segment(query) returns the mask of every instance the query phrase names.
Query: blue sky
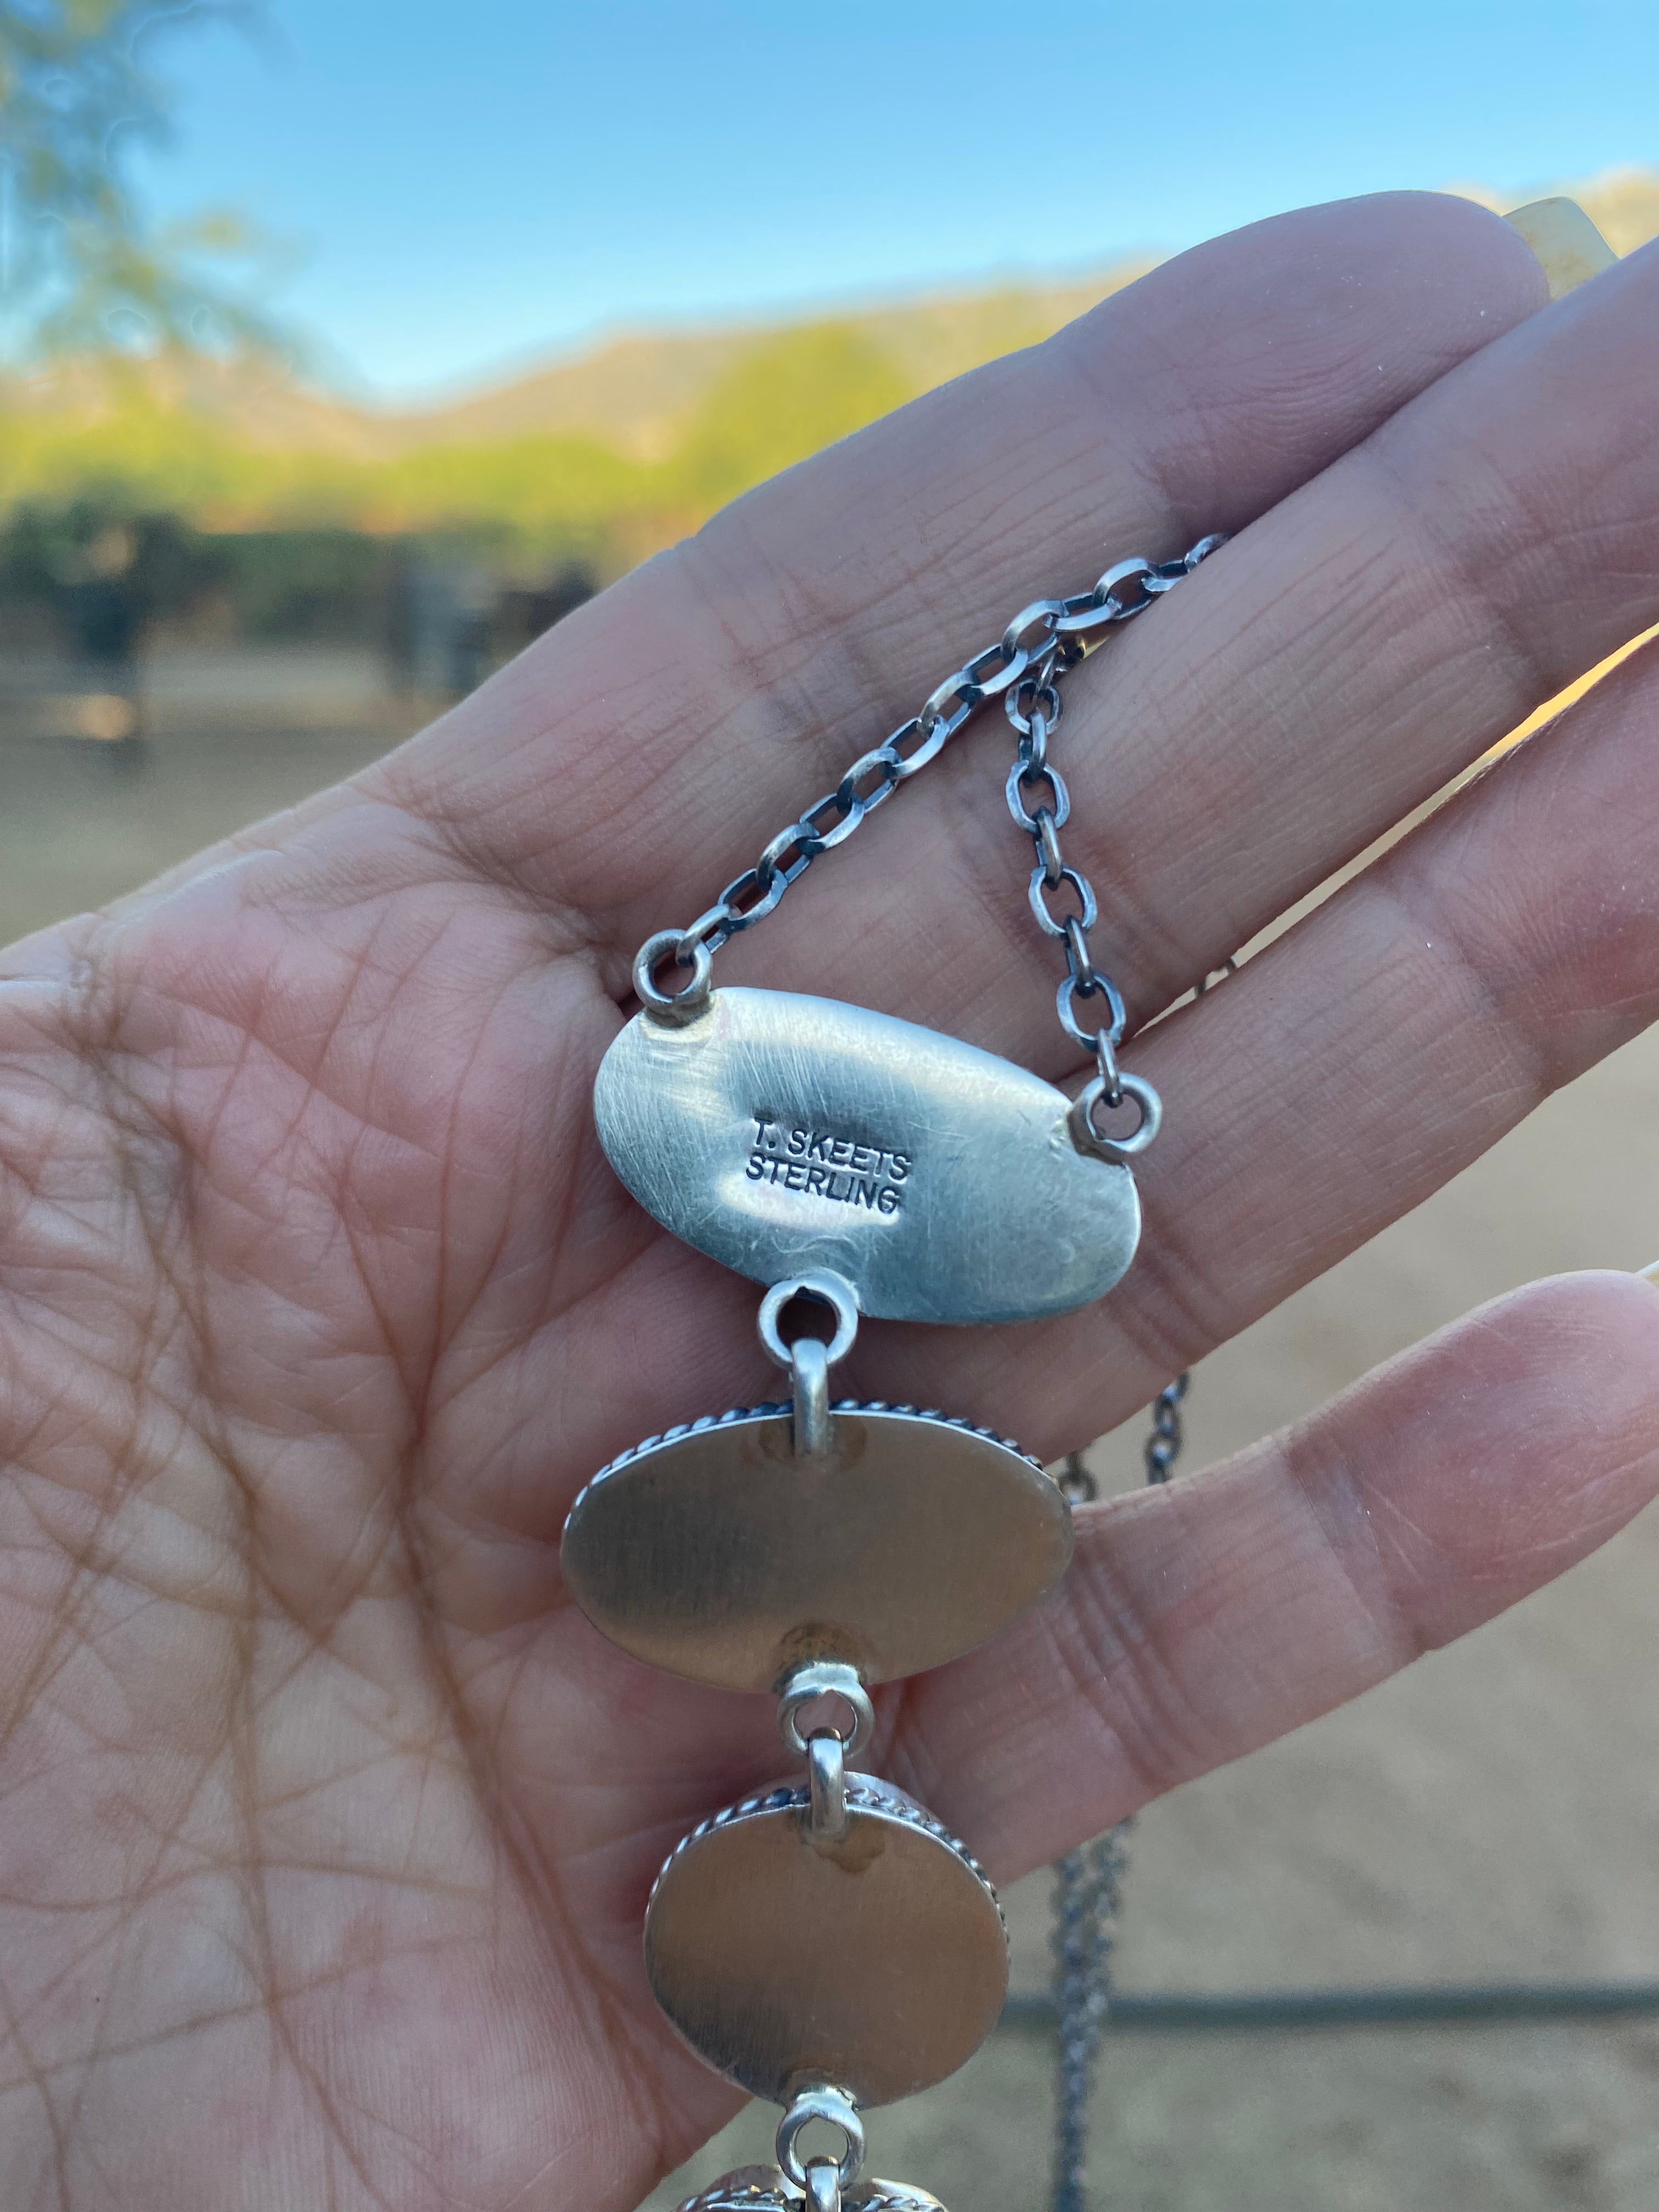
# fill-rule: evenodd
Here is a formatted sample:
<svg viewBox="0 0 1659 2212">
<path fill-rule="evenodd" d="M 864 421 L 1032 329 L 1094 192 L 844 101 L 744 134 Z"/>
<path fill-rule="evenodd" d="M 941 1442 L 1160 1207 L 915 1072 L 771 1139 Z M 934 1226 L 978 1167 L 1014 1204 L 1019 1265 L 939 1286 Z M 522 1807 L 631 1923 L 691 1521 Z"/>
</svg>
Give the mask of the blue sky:
<svg viewBox="0 0 1659 2212">
<path fill-rule="evenodd" d="M 169 50 L 181 90 L 178 145 L 144 171 L 150 203 L 163 215 L 208 202 L 236 205 L 293 249 L 281 303 L 321 342 L 339 375 L 395 397 L 484 376 L 616 326 L 757 316 L 807 303 L 968 284 L 994 274 L 1079 270 L 1143 248 L 1170 249 L 1289 205 L 1380 188 L 1471 180 L 1514 191 L 1629 163 L 1659 163 L 1659 4 L 1389 3 L 1054 0 L 1054 4 L 720 4 L 561 0 L 268 0 L 271 33 L 256 42 L 219 30 Z"/>
</svg>

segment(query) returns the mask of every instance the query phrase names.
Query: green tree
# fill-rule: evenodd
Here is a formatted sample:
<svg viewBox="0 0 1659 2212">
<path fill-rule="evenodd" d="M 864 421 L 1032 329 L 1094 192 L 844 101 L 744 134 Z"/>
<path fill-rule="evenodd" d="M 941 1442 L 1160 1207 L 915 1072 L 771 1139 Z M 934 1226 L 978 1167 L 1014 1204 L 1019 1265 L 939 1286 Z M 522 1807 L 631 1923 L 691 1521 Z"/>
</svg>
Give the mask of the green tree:
<svg viewBox="0 0 1659 2212">
<path fill-rule="evenodd" d="M 214 21 L 251 21 L 253 0 L 205 0 L 164 9 L 142 0 L 0 0 L 0 357 L 16 361 L 50 349 L 90 350 L 269 341 L 270 326 L 234 289 L 207 273 L 214 261 L 247 253 L 255 241 L 238 218 L 215 211 L 157 230 L 146 222 L 131 185 L 130 159 L 139 148 L 167 143 L 171 133 L 171 91 L 149 59 L 160 42 Z"/>
</svg>

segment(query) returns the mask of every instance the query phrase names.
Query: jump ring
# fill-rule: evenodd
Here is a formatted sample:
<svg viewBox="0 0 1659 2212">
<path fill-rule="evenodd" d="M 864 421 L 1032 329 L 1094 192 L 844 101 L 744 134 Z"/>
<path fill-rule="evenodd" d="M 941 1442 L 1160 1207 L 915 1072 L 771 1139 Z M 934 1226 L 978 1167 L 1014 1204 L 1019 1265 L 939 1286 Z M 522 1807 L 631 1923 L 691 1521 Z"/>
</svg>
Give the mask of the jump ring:
<svg viewBox="0 0 1659 2212">
<path fill-rule="evenodd" d="M 635 992 L 651 1018 L 677 1025 L 686 1024 L 702 1014 L 709 1004 L 712 957 L 705 942 L 692 939 L 689 963 L 685 956 L 687 940 L 682 931 L 669 929 L 653 933 L 640 948 L 632 968 Z M 691 979 L 679 993 L 665 993 L 656 984 L 655 971 L 672 954 L 678 963 L 691 966 Z"/>
<path fill-rule="evenodd" d="M 778 1331 L 778 1321 L 785 1306 L 797 1297 L 810 1297 L 829 1306 L 836 1317 L 836 1329 L 825 1346 L 825 1364 L 833 1366 L 844 1358 L 856 1337 L 859 1318 L 857 1298 L 850 1283 L 829 1269 L 808 1272 L 771 1285 L 763 1300 L 758 1318 L 759 1334 L 763 1348 L 778 1365 L 793 1371 L 794 1361 L 791 1349 L 783 1344 Z"/>
<path fill-rule="evenodd" d="M 1094 1126 L 1094 1109 L 1108 1097 L 1108 1088 L 1102 1076 L 1094 1077 L 1068 1109 L 1067 1121 L 1077 1150 L 1118 1164 L 1146 1150 L 1157 1137 L 1161 1121 L 1161 1099 L 1152 1086 L 1138 1078 L 1120 1071 L 1118 1077 L 1119 1095 L 1132 1098 L 1140 1109 L 1141 1121 L 1134 1131 L 1121 1139 L 1106 1137 Z"/>
<path fill-rule="evenodd" d="M 796 2094 L 779 2125 L 775 2142 L 777 2162 L 798 2189 L 808 2189 L 806 2172 L 795 2146 L 803 2128 L 817 2119 L 838 2129 L 845 2139 L 845 2150 L 836 2164 L 841 2187 L 849 2187 L 862 2168 L 866 2147 L 865 2131 L 855 2106 L 845 2092 L 829 2084 L 803 2088 Z"/>
<path fill-rule="evenodd" d="M 836 1697 L 847 1706 L 854 1717 L 850 1731 L 841 1738 L 843 1759 L 849 1761 L 869 1743 L 875 1721 L 869 1695 L 854 1668 L 841 1661 L 805 1662 L 790 1670 L 781 1686 L 778 1728 L 787 1747 L 796 1757 L 808 1757 L 808 1741 L 799 1729 L 799 1716 L 805 1706 L 823 1698 Z"/>
</svg>

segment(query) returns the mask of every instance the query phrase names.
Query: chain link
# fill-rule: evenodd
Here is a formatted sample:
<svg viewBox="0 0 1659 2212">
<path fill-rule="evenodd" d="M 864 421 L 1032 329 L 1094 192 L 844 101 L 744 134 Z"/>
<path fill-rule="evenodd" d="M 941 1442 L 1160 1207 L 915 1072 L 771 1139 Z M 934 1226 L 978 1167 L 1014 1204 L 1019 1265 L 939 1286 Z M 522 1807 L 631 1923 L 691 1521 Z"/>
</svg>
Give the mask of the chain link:
<svg viewBox="0 0 1659 2212">
<path fill-rule="evenodd" d="M 1184 1442 L 1180 1408 L 1189 1388 L 1189 1375 L 1183 1372 L 1160 1392 L 1151 1407 L 1152 1430 L 1142 1449 L 1147 1484 L 1156 1486 L 1167 1481 Z M 1058 1481 L 1068 1501 L 1074 1505 L 1096 1501 L 1099 1487 L 1080 1450 L 1066 1454 Z"/>
<path fill-rule="evenodd" d="M 1180 1409 L 1188 1387 L 1189 1377 L 1185 1372 L 1161 1391 L 1152 1409 L 1152 1431 L 1144 1446 L 1143 1457 L 1147 1483 L 1152 1486 L 1166 1484 L 1185 1441 Z"/>
<path fill-rule="evenodd" d="M 1085 2212 L 1089 2098 L 1110 2000 L 1110 1969 L 1133 1821 L 1127 1820 L 1056 1863 L 1051 1944 L 1059 2032 L 1057 2100 L 1053 2199 L 1054 2212 Z"/>
<path fill-rule="evenodd" d="M 1094 965 L 1088 939 L 1097 903 L 1085 877 L 1063 861 L 1057 837 L 1071 811 L 1065 782 L 1045 758 L 1048 738 L 1060 714 L 1060 680 L 1101 641 L 1109 628 L 1136 618 L 1225 541 L 1212 534 L 1178 559 L 1157 564 L 1136 556 L 1109 567 L 1089 591 L 1068 598 L 1034 601 L 1014 617 L 998 641 L 976 654 L 933 691 L 918 714 L 852 764 L 836 787 L 770 840 L 754 865 L 730 881 L 713 904 L 682 931 L 659 931 L 641 948 L 633 969 L 637 994 L 654 1012 L 690 1013 L 708 994 L 708 958 L 734 936 L 763 919 L 821 854 L 844 842 L 872 811 L 933 760 L 983 702 L 1001 696 L 1019 739 L 1018 757 L 1006 786 L 1011 812 L 1035 842 L 1038 863 L 1030 896 L 1040 927 L 1065 943 L 1068 970 L 1057 1002 L 1066 1033 L 1097 1058 L 1101 1097 L 1115 1106 L 1123 1097 L 1114 1056 L 1126 1023 L 1123 1003 L 1115 987 Z M 1077 1018 L 1076 1003 L 1103 996 L 1108 1019 L 1086 1030 Z M 665 991 L 656 976 L 669 962 L 693 971 L 684 988 Z M 1048 896 L 1064 886 L 1077 902 L 1071 911 L 1057 911 Z M 1156 1119 L 1143 1100 L 1143 1127 L 1115 1149 L 1130 1148 Z"/>
<path fill-rule="evenodd" d="M 1090 2094 L 1111 2000 L 1111 1970 L 1133 1820 L 1131 1817 L 1055 1863 L 1051 1943 L 1059 2045 L 1053 2193 L 1053 2212 L 1086 2212 L 1086 2162 Z M 1180 1408 L 1190 1380 L 1184 1372 L 1160 1392 L 1152 1408 L 1152 1429 L 1142 1452 L 1149 1485 L 1167 1483 L 1182 1446 Z M 1098 1486 L 1079 1451 L 1067 1455 L 1060 1484 L 1074 1504 L 1097 1498 Z"/>
<path fill-rule="evenodd" d="M 1114 981 L 1096 967 L 1089 937 L 1099 917 L 1097 897 L 1087 877 L 1066 861 L 1058 834 L 1069 818 L 1070 799 L 1066 783 L 1048 758 L 1048 744 L 1064 708 L 1056 681 L 1069 665 L 1067 617 L 1051 617 L 1051 642 L 1023 678 L 1005 694 L 1005 711 L 1018 737 L 1017 755 L 1005 788 L 1014 823 L 1032 837 L 1036 861 L 1028 885 L 1031 908 L 1040 930 L 1063 945 L 1067 970 L 1056 992 L 1057 1017 L 1065 1034 L 1096 1060 L 1096 1073 L 1074 1109 L 1076 1133 L 1118 1159 L 1151 1142 L 1158 1126 L 1158 1102 L 1143 1084 L 1132 1088 L 1141 1119 L 1130 1138 L 1113 1139 L 1100 1130 L 1094 1116 L 1101 1105 L 1113 1110 L 1123 1104 L 1127 1088 L 1115 1057 L 1127 1023 L 1125 1004 Z M 1095 592 L 1106 605 L 1127 586 L 1141 596 L 1126 603 L 1126 612 L 1138 612 L 1198 566 L 1224 540 L 1213 536 L 1200 541 L 1181 561 L 1154 566 L 1138 560 L 1120 563 L 1099 580 Z M 1085 1027 L 1079 1008 L 1097 999 L 1103 1002 L 1091 1027 Z M 1070 911 L 1056 912 L 1053 895 L 1066 890 Z"/>
</svg>

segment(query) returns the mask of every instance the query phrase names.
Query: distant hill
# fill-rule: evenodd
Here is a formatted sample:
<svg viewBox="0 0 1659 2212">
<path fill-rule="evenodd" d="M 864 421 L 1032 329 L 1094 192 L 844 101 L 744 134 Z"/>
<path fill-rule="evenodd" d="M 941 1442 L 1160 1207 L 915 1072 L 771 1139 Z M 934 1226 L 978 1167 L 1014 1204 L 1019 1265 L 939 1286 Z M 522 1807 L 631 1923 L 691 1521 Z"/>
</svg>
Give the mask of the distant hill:
<svg viewBox="0 0 1659 2212">
<path fill-rule="evenodd" d="M 662 458 L 699 404 L 742 358 L 787 331 L 836 330 L 862 341 L 913 392 L 927 390 L 1002 354 L 1040 341 L 1153 265 L 1142 258 L 1062 284 L 1006 284 L 990 291 L 925 298 L 918 302 L 804 319 L 790 325 L 730 325 L 687 332 L 622 334 L 509 381 L 427 410 L 375 414 L 370 431 L 386 452 L 430 442 L 471 441 L 550 432 L 591 435 L 641 460 Z"/>
<path fill-rule="evenodd" d="M 702 401 L 743 359 L 785 333 L 844 332 L 863 342 L 910 391 L 922 392 L 1006 352 L 1039 341 L 1153 265 L 1143 258 L 1061 284 L 1023 284 L 792 321 L 615 335 L 548 364 L 425 408 L 402 410 L 359 405 L 306 385 L 277 362 L 186 358 L 146 362 L 142 372 L 150 397 L 266 446 L 298 446 L 362 459 L 382 459 L 425 445 L 492 442 L 546 434 L 591 438 L 635 460 L 661 459 Z M 99 421 L 128 403 L 131 395 L 99 365 L 58 363 L 26 381 L 15 396 L 24 406 Z"/>
<path fill-rule="evenodd" d="M 416 410 L 360 412 L 352 417 L 356 435 L 383 453 L 428 443 L 490 441 L 526 434 L 574 434 L 594 438 L 641 460 L 661 459 L 698 404 L 744 354 L 775 334 L 776 325 L 762 325 L 683 332 L 622 334 L 563 359 L 446 404 Z M 912 390 L 927 391 L 1006 352 L 1039 342 L 1155 264 L 1142 258 L 1061 284 L 1016 284 L 851 313 L 805 319 L 802 328 L 833 325 L 865 337 Z M 1468 188 L 1468 195 L 1500 210 L 1556 191 L 1576 197 L 1620 255 L 1659 235 L 1659 170 L 1625 169 L 1575 184 L 1547 185 L 1521 196 Z"/>
<path fill-rule="evenodd" d="M 360 405 L 308 386 L 278 362 L 179 356 L 121 363 L 58 362 L 0 394 L 0 506 L 88 487 L 125 487 L 121 495 L 177 508 L 216 530 L 331 524 L 374 531 L 495 531 L 498 559 L 520 548 L 519 566 L 572 557 L 611 573 L 675 538 L 746 487 L 981 362 L 1040 340 L 1152 265 L 1137 261 L 1062 284 L 1020 284 L 781 324 L 617 335 L 567 359 L 434 406 L 404 410 Z"/>
<path fill-rule="evenodd" d="M 278 362 L 170 357 L 111 368 L 71 361 L 0 390 L 0 507 L 94 485 L 183 512 L 218 530 L 330 522 L 370 532 L 444 529 L 491 532 L 527 563 L 575 556 L 609 572 L 668 542 L 741 489 L 919 393 L 990 359 L 1040 340 L 1153 264 L 1141 259 L 1060 283 L 1018 283 L 779 323 L 615 334 L 562 359 L 421 409 L 374 408 L 314 387 Z M 1501 208 L 1559 189 L 1573 192 L 1621 253 L 1659 234 L 1659 171 L 1628 170 L 1503 198 L 1471 186 L 1468 196 Z"/>
</svg>

